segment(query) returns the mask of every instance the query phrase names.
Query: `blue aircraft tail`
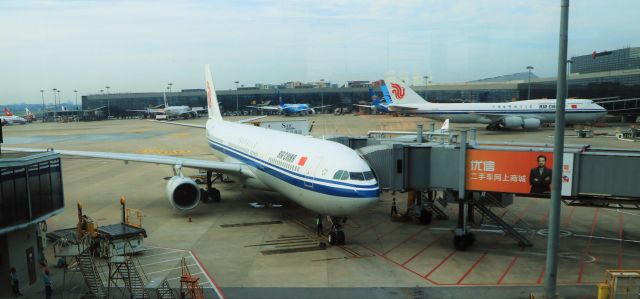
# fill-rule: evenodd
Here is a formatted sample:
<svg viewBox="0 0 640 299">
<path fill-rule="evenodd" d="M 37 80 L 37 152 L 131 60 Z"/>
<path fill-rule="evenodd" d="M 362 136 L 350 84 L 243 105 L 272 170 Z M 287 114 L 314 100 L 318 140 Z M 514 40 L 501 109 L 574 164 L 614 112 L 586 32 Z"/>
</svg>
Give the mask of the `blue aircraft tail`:
<svg viewBox="0 0 640 299">
<path fill-rule="evenodd" d="M 276 96 L 278 99 L 279 106 L 282 107 L 284 106 L 284 102 L 279 90 L 277 90 L 277 92 Z"/>
<path fill-rule="evenodd" d="M 392 103 L 391 96 L 390 98 L 389 92 L 386 86 L 386 85 L 383 84 L 381 87 L 381 89 L 383 96 L 384 100 L 386 103 L 388 105 Z"/>
</svg>

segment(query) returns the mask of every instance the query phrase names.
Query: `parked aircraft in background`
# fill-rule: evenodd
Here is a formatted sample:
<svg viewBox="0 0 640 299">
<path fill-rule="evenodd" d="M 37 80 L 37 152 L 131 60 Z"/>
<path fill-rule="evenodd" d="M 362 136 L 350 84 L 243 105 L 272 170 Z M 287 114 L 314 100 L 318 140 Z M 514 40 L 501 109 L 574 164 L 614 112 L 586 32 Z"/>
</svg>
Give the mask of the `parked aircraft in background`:
<svg viewBox="0 0 640 299">
<path fill-rule="evenodd" d="M 370 97 L 372 101 L 372 105 L 353 104 L 354 106 L 359 107 L 368 108 L 373 110 L 374 109 L 379 112 L 383 113 L 387 113 L 389 112 L 388 105 L 390 103 L 390 99 L 388 99 L 388 95 L 384 95 L 385 93 L 383 89 L 383 93 L 385 101 L 381 101 L 379 97 L 377 96 L 373 90 L 373 88 L 369 88 Z M 385 90 L 387 88 L 383 86 Z"/>
<path fill-rule="evenodd" d="M 335 142 L 249 125 L 223 120 L 220 110 L 208 64 L 205 69 L 208 110 L 209 119 L 204 126 L 193 124 L 176 124 L 206 129 L 205 137 L 214 154 L 222 161 L 193 159 L 181 157 L 122 153 L 57 150 L 61 155 L 67 155 L 172 165 L 175 175 L 168 181 L 166 192 L 170 202 L 175 208 L 182 210 L 190 210 L 196 207 L 200 201 L 202 192 L 191 178 L 185 177 L 182 171 L 183 167 L 199 169 L 207 171 L 207 194 L 214 200 L 220 200 L 220 191 L 211 187 L 211 178 L 213 173 L 222 173 L 235 177 L 245 187 L 278 192 L 293 201 L 317 214 L 330 216 L 332 225 L 328 236 L 331 244 L 344 244 L 345 238 L 342 225 L 348 216 L 366 209 L 379 201 L 379 187 L 371 169 L 363 158 L 350 148 Z M 5 148 L 5 150 L 36 152 L 44 150 L 18 148 Z"/>
<path fill-rule="evenodd" d="M 198 117 L 198 112 L 190 107 L 188 106 L 169 106 L 165 93 L 163 93 L 164 107 L 160 108 L 157 106 L 153 108 L 150 108 L 142 110 L 128 110 L 126 111 L 143 112 L 151 115 L 162 114 L 166 115 L 168 119 L 185 118 L 194 118 Z"/>
<path fill-rule="evenodd" d="M 315 114 L 315 109 L 326 108 L 324 107 L 329 107 L 332 105 L 327 105 L 321 106 L 311 107 L 307 104 L 285 104 L 278 90 L 276 97 L 277 97 L 279 101 L 279 105 L 275 106 L 268 106 L 264 105 L 254 106 L 247 106 L 245 107 L 261 110 L 278 111 L 282 114 L 287 116 L 292 115 L 300 115 Z"/>
<path fill-rule="evenodd" d="M 4 111 L 4 116 L 0 116 L 1 120 L 1 121 L 4 125 L 19 124 L 25 124 L 30 121 L 22 117 L 14 115 L 9 109 L 5 107 L 3 111 Z"/>
<path fill-rule="evenodd" d="M 516 128 L 531 129 L 537 129 L 544 123 L 553 123 L 555 119 L 556 99 L 541 99 L 510 102 L 476 103 L 431 103 L 425 100 L 402 82 L 385 80 L 385 84 L 390 91 L 392 102 L 389 106 L 389 110 L 406 114 L 415 114 L 438 120 L 450 119 L 451 123 L 480 123 L 487 124 L 487 130 L 495 130 L 503 128 L 512 129 Z M 587 99 L 566 99 L 566 124 L 586 123 L 595 121 L 605 116 L 607 112 L 604 108 Z"/>
</svg>

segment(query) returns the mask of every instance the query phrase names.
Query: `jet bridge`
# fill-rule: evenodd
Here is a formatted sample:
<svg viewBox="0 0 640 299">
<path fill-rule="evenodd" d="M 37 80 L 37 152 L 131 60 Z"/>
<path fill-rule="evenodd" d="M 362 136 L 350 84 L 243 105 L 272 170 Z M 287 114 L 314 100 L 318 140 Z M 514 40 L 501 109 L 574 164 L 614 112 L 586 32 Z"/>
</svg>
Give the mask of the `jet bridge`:
<svg viewBox="0 0 640 299">
<path fill-rule="evenodd" d="M 442 204 L 459 203 L 458 223 L 455 231 L 454 244 L 457 249 L 464 250 L 471 246 L 475 239 L 469 228 L 468 221 L 473 220 L 474 210 L 490 219 L 506 233 L 515 238 L 522 247 L 532 245 L 521 228 L 515 227 L 502 212 L 498 215 L 493 211 L 507 207 L 517 196 L 532 197 L 549 197 L 553 151 L 553 144 L 500 142 L 478 142 L 475 138 L 475 130 L 439 133 L 432 130 L 423 133 L 420 125 L 415 135 L 400 138 L 340 137 L 332 139 L 357 150 L 370 165 L 377 177 L 381 189 L 402 192 L 414 192 L 420 212 L 430 214 L 419 219 L 429 219 L 437 201 Z M 637 171 L 640 167 L 640 150 L 629 150 L 602 148 L 595 148 L 588 145 L 566 145 L 563 158 L 562 200 L 568 205 L 628 209 L 640 209 L 640 187 L 637 183 Z"/>
</svg>

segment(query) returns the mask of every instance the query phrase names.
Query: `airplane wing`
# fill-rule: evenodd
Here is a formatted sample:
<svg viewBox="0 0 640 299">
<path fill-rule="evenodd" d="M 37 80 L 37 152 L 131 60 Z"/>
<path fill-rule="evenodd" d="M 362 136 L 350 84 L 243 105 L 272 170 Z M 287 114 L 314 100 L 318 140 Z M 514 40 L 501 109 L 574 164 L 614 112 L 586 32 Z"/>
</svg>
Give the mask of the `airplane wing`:
<svg viewBox="0 0 640 299">
<path fill-rule="evenodd" d="M 325 105 L 321 106 L 312 107 L 309 109 L 318 109 L 323 108 L 330 107 L 333 105 Z"/>
<path fill-rule="evenodd" d="M 362 107 L 373 109 L 375 107 L 372 105 L 366 105 L 356 104 L 352 104 L 353 106 Z"/>
<path fill-rule="evenodd" d="M 193 124 L 180 122 L 168 121 L 150 120 L 148 121 L 167 124 L 183 126 L 190 127 L 205 129 L 206 129 L 206 125 Z M 266 115 L 262 116 L 259 116 L 241 120 L 237 121 L 239 123 L 244 123 L 253 122 L 253 121 L 267 117 Z"/>
<path fill-rule="evenodd" d="M 253 121 L 267 117 L 267 115 L 263 115 L 265 116 L 259 116 L 250 118 L 237 121 L 239 123 L 244 123 L 253 122 Z"/>
<path fill-rule="evenodd" d="M 206 126 L 204 125 L 193 124 L 187 123 L 178 122 L 168 121 L 150 120 L 148 121 L 162 123 L 182 126 L 191 127 L 205 129 L 206 129 Z"/>
<path fill-rule="evenodd" d="M 418 108 L 417 107 L 405 106 L 393 103 L 393 104 L 388 105 L 388 109 L 392 111 L 411 111 L 418 110 Z"/>
<path fill-rule="evenodd" d="M 241 177 L 253 177 L 252 172 L 244 164 L 240 163 L 225 162 L 178 157 L 168 156 L 124 153 L 104 152 L 78 151 L 68 150 L 53 150 L 64 156 L 72 156 L 119 160 L 127 162 L 138 162 L 160 164 L 198 169 L 209 170 L 234 176 Z M 2 148 L 7 151 L 28 152 L 44 152 L 48 150 L 44 149 L 20 148 L 10 148 Z"/>
<path fill-rule="evenodd" d="M 251 108 L 265 110 L 275 110 L 279 111 L 282 110 L 280 106 L 247 106 L 245 107 Z"/>
<path fill-rule="evenodd" d="M 107 108 L 107 106 L 101 106 L 103 107 L 93 108 L 95 109 L 83 110 L 86 111 L 94 111 L 102 109 Z"/>
<path fill-rule="evenodd" d="M 527 118 L 536 118 L 540 119 L 540 117 L 533 116 L 527 115 L 510 114 L 490 113 L 479 113 L 471 112 L 471 114 L 474 114 L 482 116 L 492 121 L 499 121 L 507 117 L 520 117 L 524 119 Z"/>
</svg>

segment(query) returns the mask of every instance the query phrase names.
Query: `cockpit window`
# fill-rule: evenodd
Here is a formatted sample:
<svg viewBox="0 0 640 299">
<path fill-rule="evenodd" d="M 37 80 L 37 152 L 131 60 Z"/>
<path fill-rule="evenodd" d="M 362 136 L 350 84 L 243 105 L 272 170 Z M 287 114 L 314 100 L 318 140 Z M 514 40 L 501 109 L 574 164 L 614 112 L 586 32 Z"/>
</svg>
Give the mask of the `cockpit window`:
<svg viewBox="0 0 640 299">
<path fill-rule="evenodd" d="M 358 180 L 362 181 L 364 180 L 364 176 L 363 173 L 359 172 L 350 172 L 349 175 L 351 180 Z"/>
<path fill-rule="evenodd" d="M 334 174 L 333 179 L 336 180 L 345 180 L 349 178 L 349 173 L 347 171 L 343 170 L 339 170 Z"/>
<path fill-rule="evenodd" d="M 374 179 L 374 176 L 372 172 L 370 171 L 365 171 L 367 172 L 363 172 L 364 178 L 364 180 L 370 180 Z"/>
</svg>

